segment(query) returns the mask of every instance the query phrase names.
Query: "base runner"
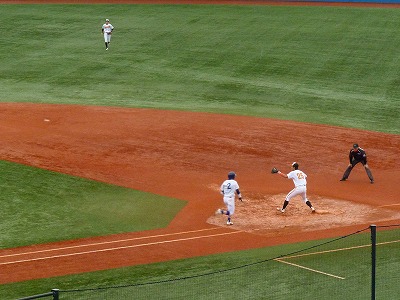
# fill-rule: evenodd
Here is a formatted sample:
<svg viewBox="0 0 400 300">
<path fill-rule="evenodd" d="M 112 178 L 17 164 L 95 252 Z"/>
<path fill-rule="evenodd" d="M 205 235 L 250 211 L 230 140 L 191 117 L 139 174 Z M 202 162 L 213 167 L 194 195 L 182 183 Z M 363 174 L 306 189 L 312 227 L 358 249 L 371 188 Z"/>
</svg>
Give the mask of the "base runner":
<svg viewBox="0 0 400 300">
<path fill-rule="evenodd" d="M 242 197 L 240 192 L 238 183 L 235 179 L 236 175 L 235 172 L 229 172 L 228 175 L 228 179 L 223 182 L 220 188 L 220 192 L 223 196 L 223 201 L 225 204 L 227 209 L 218 209 L 215 214 L 222 214 L 227 215 L 227 225 L 233 225 L 232 218 L 233 213 L 234 215 L 235 209 L 235 192 L 237 195 L 239 200 L 242 201 Z"/>
</svg>

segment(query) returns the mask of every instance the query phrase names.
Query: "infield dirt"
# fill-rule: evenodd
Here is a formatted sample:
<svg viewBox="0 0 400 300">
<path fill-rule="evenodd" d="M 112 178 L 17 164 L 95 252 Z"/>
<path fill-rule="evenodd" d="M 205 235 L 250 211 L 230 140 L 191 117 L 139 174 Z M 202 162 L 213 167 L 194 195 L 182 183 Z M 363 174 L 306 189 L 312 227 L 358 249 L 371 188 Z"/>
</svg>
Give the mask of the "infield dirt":
<svg viewBox="0 0 400 300">
<path fill-rule="evenodd" d="M 166 229 L 138 232 L 10 249 L 0 250 L 1 283 L 12 282 L 128 266 L 274 245 L 343 235 L 368 227 L 371 223 L 382 224 L 400 222 L 400 212 L 398 179 L 400 175 L 400 137 L 396 135 L 320 125 L 238 116 L 142 109 L 53 105 L 15 104 L 0 104 L 0 159 L 6 160 L 189 201 L 187 205 Z M 269 173 L 273 165 L 288 173 L 292 161 L 298 161 L 301 169 L 308 175 L 308 192 L 310 200 L 320 213 L 312 214 L 300 199 L 293 199 L 284 215 L 278 214 L 276 207 L 281 206 L 287 192 L 293 188 L 293 181 Z M 223 205 L 218 189 L 230 170 L 235 170 L 245 202 L 238 203 L 234 226 L 226 226 L 224 217 L 214 215 L 215 210 Z M 362 166 L 356 166 L 347 182 L 339 181 L 348 161 L 348 151 L 355 141 L 365 148 L 376 183 L 371 185 Z M 234 138 L 226 135 L 226 124 L 233 124 L 237 134 Z"/>
</svg>

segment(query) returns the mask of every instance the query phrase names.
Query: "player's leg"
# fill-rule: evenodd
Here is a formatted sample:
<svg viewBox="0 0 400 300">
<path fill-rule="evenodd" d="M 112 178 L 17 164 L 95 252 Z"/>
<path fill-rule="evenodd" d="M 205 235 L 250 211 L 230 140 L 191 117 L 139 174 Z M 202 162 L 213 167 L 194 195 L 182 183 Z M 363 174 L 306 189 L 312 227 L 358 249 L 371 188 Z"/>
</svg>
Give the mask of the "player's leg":
<svg viewBox="0 0 400 300">
<path fill-rule="evenodd" d="M 278 208 L 276 209 L 282 213 L 284 213 L 286 208 L 288 205 L 291 199 L 292 198 L 298 194 L 297 188 L 295 188 L 291 190 L 287 195 L 284 201 L 282 208 Z"/>
<path fill-rule="evenodd" d="M 347 180 L 352 170 L 353 166 L 350 164 L 349 164 L 342 177 L 340 181 L 344 181 Z"/>
<path fill-rule="evenodd" d="M 108 34 L 107 37 L 107 46 L 109 49 L 111 37 L 111 34 Z"/>
<path fill-rule="evenodd" d="M 224 197 L 223 200 L 224 203 L 227 208 L 228 209 L 223 210 L 225 209 L 219 209 L 216 211 L 216 215 L 217 214 L 229 215 L 228 200 L 228 198 Z"/>
<path fill-rule="evenodd" d="M 104 38 L 106 50 L 108 49 L 108 35 L 105 31 L 104 33 Z"/>
<path fill-rule="evenodd" d="M 284 213 L 287 206 L 288 206 L 289 202 L 289 201 L 285 199 L 284 203 L 283 204 L 282 208 L 277 207 L 279 208 L 276 209 L 282 213 Z"/>
<path fill-rule="evenodd" d="M 304 192 L 301 193 L 301 196 L 306 205 L 310 208 L 312 212 L 315 212 L 315 209 L 311 203 L 308 199 L 306 194 L 306 190 L 304 187 Z"/>
<path fill-rule="evenodd" d="M 343 181 L 347 180 L 352 170 L 357 163 L 359 163 L 359 161 L 357 161 L 353 160 L 351 164 L 349 164 L 343 175 L 341 180 L 339 181 Z"/>
<path fill-rule="evenodd" d="M 233 198 L 231 199 L 229 199 L 228 204 L 228 209 L 229 213 L 227 221 L 227 225 L 233 225 L 232 218 L 233 215 L 235 211 L 235 199 Z"/>
<path fill-rule="evenodd" d="M 372 175 L 372 173 L 367 163 L 363 163 L 364 167 L 369 178 L 371 183 L 374 183 L 374 179 Z"/>
</svg>

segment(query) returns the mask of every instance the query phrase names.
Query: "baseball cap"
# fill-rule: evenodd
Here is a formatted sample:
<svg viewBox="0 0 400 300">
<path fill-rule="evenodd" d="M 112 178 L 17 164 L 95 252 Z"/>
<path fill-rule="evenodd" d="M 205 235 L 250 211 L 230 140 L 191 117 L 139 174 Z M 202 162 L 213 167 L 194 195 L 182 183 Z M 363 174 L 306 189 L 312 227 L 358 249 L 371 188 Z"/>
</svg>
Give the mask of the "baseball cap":
<svg viewBox="0 0 400 300">
<path fill-rule="evenodd" d="M 354 149 L 358 148 L 360 146 L 356 143 L 354 143 L 353 146 Z"/>
<path fill-rule="evenodd" d="M 109 19 L 104 20 L 107 22 L 109 22 Z"/>
</svg>

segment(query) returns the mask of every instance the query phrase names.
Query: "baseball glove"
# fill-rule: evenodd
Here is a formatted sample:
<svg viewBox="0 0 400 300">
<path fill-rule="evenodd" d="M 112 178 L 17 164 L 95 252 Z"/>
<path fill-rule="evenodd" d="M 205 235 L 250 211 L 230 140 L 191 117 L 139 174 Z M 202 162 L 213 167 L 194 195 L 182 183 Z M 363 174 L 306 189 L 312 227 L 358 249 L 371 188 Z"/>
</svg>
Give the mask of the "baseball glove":
<svg viewBox="0 0 400 300">
<path fill-rule="evenodd" d="M 271 171 L 272 174 L 278 173 L 280 171 L 275 167 L 273 167 Z"/>
</svg>

